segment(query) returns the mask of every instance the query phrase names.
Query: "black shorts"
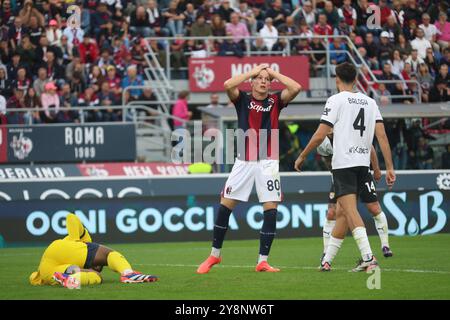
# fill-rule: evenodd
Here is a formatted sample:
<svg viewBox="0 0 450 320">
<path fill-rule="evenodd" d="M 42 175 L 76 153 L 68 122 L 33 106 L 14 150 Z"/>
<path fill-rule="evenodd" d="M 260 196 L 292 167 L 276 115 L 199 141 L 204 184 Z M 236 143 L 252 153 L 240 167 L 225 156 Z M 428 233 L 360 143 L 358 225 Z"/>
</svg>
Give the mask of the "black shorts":
<svg viewBox="0 0 450 320">
<path fill-rule="evenodd" d="M 375 184 L 372 176 L 368 167 L 359 166 L 361 167 L 355 167 L 340 169 L 332 170 L 334 190 L 336 199 L 342 196 L 349 194 L 356 194 L 360 198 L 362 202 L 366 203 L 370 203 L 378 201 Z"/>
<path fill-rule="evenodd" d="M 99 247 L 99 244 L 91 242 L 88 242 L 86 243 L 87 247 L 87 255 L 85 265 L 84 264 L 84 269 L 91 269 L 93 266 L 94 259 Z"/>
</svg>

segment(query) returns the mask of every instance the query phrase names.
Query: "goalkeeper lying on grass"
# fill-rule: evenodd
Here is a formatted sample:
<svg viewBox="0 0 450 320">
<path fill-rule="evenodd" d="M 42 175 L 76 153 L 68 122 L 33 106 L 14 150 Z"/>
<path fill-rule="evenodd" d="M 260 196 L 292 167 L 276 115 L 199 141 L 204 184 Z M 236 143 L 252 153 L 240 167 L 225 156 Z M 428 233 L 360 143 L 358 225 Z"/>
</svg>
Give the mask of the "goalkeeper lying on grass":
<svg viewBox="0 0 450 320">
<path fill-rule="evenodd" d="M 31 285 L 54 285 L 58 283 L 67 288 L 79 288 L 80 285 L 86 285 L 99 284 L 103 281 L 100 275 L 103 266 L 107 266 L 114 271 L 120 273 L 120 281 L 123 283 L 132 283 L 153 282 L 159 279 L 155 276 L 142 274 L 133 270 L 127 260 L 118 252 L 97 243 L 93 243 L 89 234 L 77 216 L 73 214 L 68 214 L 66 218 L 66 227 L 69 234 L 65 238 L 53 241 L 45 251 L 41 259 L 38 271 L 32 273 L 29 278 Z"/>
</svg>

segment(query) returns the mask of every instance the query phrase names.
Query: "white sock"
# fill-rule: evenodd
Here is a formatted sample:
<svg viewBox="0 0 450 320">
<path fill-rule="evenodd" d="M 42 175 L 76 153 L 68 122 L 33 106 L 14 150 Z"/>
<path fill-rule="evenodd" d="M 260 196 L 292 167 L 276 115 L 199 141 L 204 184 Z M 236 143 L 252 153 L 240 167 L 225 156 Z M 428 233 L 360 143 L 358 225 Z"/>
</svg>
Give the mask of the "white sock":
<svg viewBox="0 0 450 320">
<path fill-rule="evenodd" d="M 369 241 L 367 236 L 366 229 L 365 227 L 357 227 L 352 231 L 353 235 L 354 238 L 360 251 L 362 258 L 364 261 L 368 261 L 372 259 L 372 252 Z"/>
<path fill-rule="evenodd" d="M 268 257 L 267 255 L 259 255 L 258 262 L 258 264 L 262 262 L 263 261 L 267 261 Z"/>
<path fill-rule="evenodd" d="M 331 233 L 336 223 L 336 220 L 329 220 L 327 219 L 323 227 L 323 242 L 324 248 L 323 252 L 325 253 L 327 250 L 328 245 L 331 235 Z"/>
<path fill-rule="evenodd" d="M 331 264 L 331 263 L 337 254 L 344 240 L 345 239 L 341 239 L 335 238 L 332 236 L 330 236 L 329 242 L 326 250 L 325 255 L 323 259 L 323 262 L 327 262 Z"/>
<path fill-rule="evenodd" d="M 219 249 L 212 247 L 211 254 L 213 256 L 217 258 L 219 258 L 221 253 L 221 249 Z"/>
<path fill-rule="evenodd" d="M 385 215 L 383 211 L 376 216 L 372 218 L 374 218 L 375 225 L 381 241 L 381 246 L 384 247 L 389 247 L 388 225 L 386 216 Z"/>
<path fill-rule="evenodd" d="M 122 275 L 126 275 L 131 273 L 134 271 L 131 269 L 125 269 L 122 273 Z"/>
</svg>

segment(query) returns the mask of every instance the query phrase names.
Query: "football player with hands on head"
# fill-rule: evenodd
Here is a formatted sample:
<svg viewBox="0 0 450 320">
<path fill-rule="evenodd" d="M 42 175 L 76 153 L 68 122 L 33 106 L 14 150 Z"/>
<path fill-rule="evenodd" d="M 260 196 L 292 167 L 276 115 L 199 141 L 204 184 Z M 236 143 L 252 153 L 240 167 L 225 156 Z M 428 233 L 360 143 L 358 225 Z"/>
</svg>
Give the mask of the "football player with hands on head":
<svg viewBox="0 0 450 320">
<path fill-rule="evenodd" d="M 269 265 L 267 261 L 276 230 L 277 205 L 282 200 L 281 185 L 279 171 L 278 142 L 279 114 L 297 95 L 302 87 L 294 80 L 270 68 L 268 64 L 260 64 L 247 73 L 237 75 L 225 81 L 224 86 L 229 98 L 235 106 L 238 118 L 238 131 L 244 134 L 240 144 L 238 132 L 238 147 L 237 157 L 223 190 L 214 226 L 212 247 L 210 256 L 198 267 L 197 273 L 203 274 L 208 273 L 213 266 L 221 262 L 221 249 L 228 226 L 231 213 L 240 201 L 247 201 L 255 183 L 258 198 L 263 205 L 263 224 L 260 233 L 260 245 L 258 262 L 255 271 L 260 272 L 276 272 L 280 270 Z M 282 92 L 270 93 L 271 82 L 275 78 L 286 87 Z M 250 79 L 251 93 L 245 93 L 238 88 L 241 84 Z"/>
</svg>

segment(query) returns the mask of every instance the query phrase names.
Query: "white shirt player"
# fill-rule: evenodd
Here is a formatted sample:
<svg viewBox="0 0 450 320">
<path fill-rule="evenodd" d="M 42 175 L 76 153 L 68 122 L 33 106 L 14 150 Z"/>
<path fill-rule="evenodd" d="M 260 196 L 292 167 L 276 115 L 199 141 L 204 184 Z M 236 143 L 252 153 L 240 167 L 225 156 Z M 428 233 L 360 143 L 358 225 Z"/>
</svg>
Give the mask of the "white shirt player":
<svg viewBox="0 0 450 320">
<path fill-rule="evenodd" d="M 378 106 L 374 100 L 359 92 L 355 93 L 343 91 L 328 98 L 321 118 L 321 122 L 333 127 L 333 146 L 332 169 L 338 169 L 362 166 L 370 167 L 370 156 L 371 148 L 375 131 L 375 123 L 383 121 Z"/>
</svg>

